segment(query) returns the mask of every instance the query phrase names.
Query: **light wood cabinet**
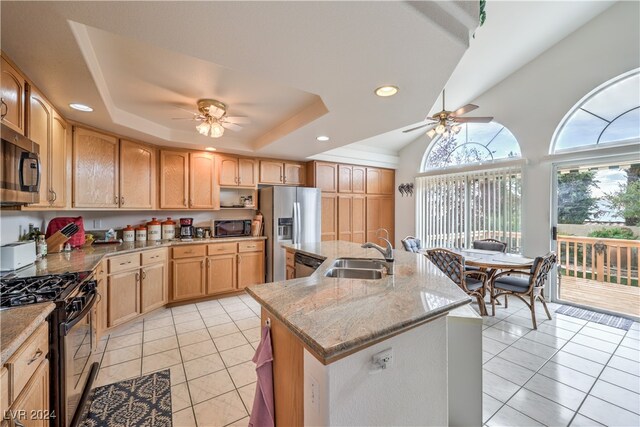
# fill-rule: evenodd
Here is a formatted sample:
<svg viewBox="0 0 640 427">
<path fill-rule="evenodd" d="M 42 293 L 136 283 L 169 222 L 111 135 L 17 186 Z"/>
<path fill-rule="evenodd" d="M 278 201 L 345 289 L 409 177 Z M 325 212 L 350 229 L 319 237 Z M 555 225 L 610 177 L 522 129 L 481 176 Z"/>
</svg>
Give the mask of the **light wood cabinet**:
<svg viewBox="0 0 640 427">
<path fill-rule="evenodd" d="M 155 208 L 156 191 L 155 190 L 156 178 L 155 174 L 156 166 L 156 153 L 154 148 L 146 145 L 126 140 L 121 140 L 119 153 L 120 157 L 120 180 L 119 184 L 120 194 L 120 207 L 134 209 L 151 209 Z"/>
<path fill-rule="evenodd" d="M 42 427 L 49 426 L 50 420 L 46 418 L 50 408 L 49 363 L 45 358 L 38 366 L 25 388 L 20 395 L 14 402 L 12 411 L 15 411 L 16 417 L 11 420 L 10 426 L 23 427 Z"/>
<path fill-rule="evenodd" d="M 238 185 L 245 187 L 256 187 L 258 182 L 257 175 L 257 167 L 256 169 L 257 162 L 256 160 L 247 158 L 238 158 Z"/>
<path fill-rule="evenodd" d="M 260 175 L 259 184 L 288 185 L 303 185 L 305 181 L 305 166 L 299 163 L 287 162 L 275 160 L 260 160 Z"/>
<path fill-rule="evenodd" d="M 235 290 L 237 281 L 237 269 L 236 256 L 235 252 L 230 254 L 226 254 L 207 257 L 207 295 L 213 295 Z"/>
<path fill-rule="evenodd" d="M 168 302 L 167 272 L 166 265 L 164 262 L 146 266 L 141 268 L 141 312 L 146 313 L 157 308 L 164 306 Z"/>
<path fill-rule="evenodd" d="M 220 209 L 219 189 L 217 187 L 215 171 L 215 157 L 212 153 L 202 152 L 193 152 L 189 154 L 189 207 L 193 209 Z"/>
<path fill-rule="evenodd" d="M 139 269 L 129 271 L 108 276 L 108 327 L 116 326 L 136 317 L 140 314 L 140 273 Z"/>
<path fill-rule="evenodd" d="M 352 193 L 353 168 L 351 165 L 346 165 L 338 164 L 338 192 L 343 193 Z"/>
<path fill-rule="evenodd" d="M 366 194 L 382 194 L 393 195 L 394 191 L 395 171 L 388 169 L 366 168 Z"/>
<path fill-rule="evenodd" d="M 359 166 L 352 166 L 352 193 L 364 194 L 366 191 L 366 168 Z"/>
<path fill-rule="evenodd" d="M 49 149 L 48 168 L 49 166 L 49 193 L 50 199 L 49 206 L 61 208 L 67 207 L 66 199 L 67 187 L 67 141 L 68 123 L 53 109 L 52 116 L 51 137 Z"/>
<path fill-rule="evenodd" d="M 389 232 L 389 239 L 393 244 L 394 240 L 394 204 L 392 196 L 367 196 L 366 199 L 366 225 L 367 229 L 366 240 L 372 242 L 383 244 L 384 242 L 378 239 L 378 229 L 383 228 Z"/>
<path fill-rule="evenodd" d="M 352 204 L 353 198 L 349 195 L 337 195 L 338 205 L 338 240 L 348 241 L 352 241 Z"/>
<path fill-rule="evenodd" d="M 248 286 L 264 283 L 265 276 L 264 271 L 264 251 L 258 252 L 245 252 L 239 253 L 237 257 L 238 267 L 238 277 L 237 288 L 241 290 Z"/>
<path fill-rule="evenodd" d="M 322 193 L 321 198 L 321 241 L 329 241 L 337 239 L 337 198 L 336 194 L 330 193 Z"/>
<path fill-rule="evenodd" d="M 366 207 L 365 196 L 361 195 L 338 195 L 338 239 L 358 243 L 364 243 L 366 240 Z"/>
<path fill-rule="evenodd" d="M 205 257 L 195 257 L 193 258 L 172 259 L 172 291 L 171 300 L 175 301 L 199 298 L 206 294 L 205 286 L 206 282 L 205 265 Z"/>
<path fill-rule="evenodd" d="M 49 150 L 51 136 L 52 114 L 52 108 L 44 98 L 34 87 L 29 90 L 29 107 L 28 124 L 27 128 L 28 132 L 28 137 L 39 145 L 40 167 L 41 165 L 39 200 L 35 206 L 48 206 L 50 199 L 49 177 L 50 169 L 48 160 L 50 155 Z"/>
<path fill-rule="evenodd" d="M 325 192 L 337 192 L 338 186 L 338 164 L 333 163 L 313 161 L 308 165 L 309 169 L 307 172 L 309 178 L 308 183 L 310 186 L 318 188 Z"/>
<path fill-rule="evenodd" d="M 257 184 L 256 160 L 248 158 L 241 158 L 224 155 L 217 155 L 219 172 L 218 177 L 220 186 L 235 187 L 248 187 L 253 189 Z"/>
<path fill-rule="evenodd" d="M 284 162 L 284 184 L 289 185 L 305 185 L 305 165 L 298 163 Z"/>
<path fill-rule="evenodd" d="M 96 319 L 97 341 L 99 341 L 102 334 L 108 327 L 108 291 L 106 267 L 106 261 L 102 260 L 94 271 L 94 276 L 97 283 L 96 286 L 99 297 L 96 306 Z"/>
<path fill-rule="evenodd" d="M 188 207 L 187 201 L 189 181 L 189 154 L 185 152 L 161 150 L 160 155 L 160 208 L 165 209 L 184 209 Z"/>
<path fill-rule="evenodd" d="M 117 138 L 112 136 L 81 128 L 75 126 L 73 136 L 73 207 L 80 208 L 119 208 L 119 146 Z"/>
<path fill-rule="evenodd" d="M 24 77 L 2 57 L 1 62 L 0 95 L 0 113 L 2 123 L 23 135 L 25 134 L 25 104 L 26 82 Z"/>
</svg>

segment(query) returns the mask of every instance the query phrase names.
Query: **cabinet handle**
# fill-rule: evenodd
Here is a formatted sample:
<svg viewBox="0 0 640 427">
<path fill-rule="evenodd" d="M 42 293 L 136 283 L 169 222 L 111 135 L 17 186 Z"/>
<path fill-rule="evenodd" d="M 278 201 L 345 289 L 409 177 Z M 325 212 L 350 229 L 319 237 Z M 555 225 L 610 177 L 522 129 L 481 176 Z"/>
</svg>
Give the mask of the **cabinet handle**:
<svg viewBox="0 0 640 427">
<path fill-rule="evenodd" d="M 241 183 L 241 179 L 239 176 L 237 181 L 240 186 Z"/>
<path fill-rule="evenodd" d="M 123 195 L 121 198 L 120 196 L 120 200 L 122 206 L 123 205 L 125 204 L 125 200 Z"/>
<path fill-rule="evenodd" d="M 144 270 L 142 270 L 142 279 L 145 280 L 146 278 L 146 271 Z"/>
<path fill-rule="evenodd" d="M 185 197 L 183 200 L 183 204 L 186 208 L 187 205 L 187 202 Z"/>
<path fill-rule="evenodd" d="M 210 258 L 208 258 L 207 261 L 207 268 L 210 268 L 211 262 Z"/>
<path fill-rule="evenodd" d="M 118 205 L 119 198 L 116 194 L 116 196 L 114 196 L 114 204 L 117 205 Z"/>
<path fill-rule="evenodd" d="M 282 181 L 284 182 L 282 183 L 286 183 L 287 182 L 286 177 L 283 177 Z"/>
<path fill-rule="evenodd" d="M 191 198 L 189 201 L 189 206 L 192 207 L 193 205 L 193 201 Z"/>
<path fill-rule="evenodd" d="M 193 250 L 189 250 L 184 252 L 185 254 L 189 254 L 193 253 Z"/>
<path fill-rule="evenodd" d="M 136 272 L 135 277 L 136 282 L 137 284 L 140 280 L 140 273 Z"/>
<path fill-rule="evenodd" d="M 0 98 L 0 104 L 1 102 L 0 109 L 0 120 L 3 120 L 8 113 L 8 105 L 5 103 L 4 98 Z M 4 112 L 1 111 L 4 110 Z"/>
<path fill-rule="evenodd" d="M 205 267 L 204 266 L 204 260 L 201 260 L 200 265 L 201 263 L 201 268 Z"/>
<path fill-rule="evenodd" d="M 38 348 L 36 352 L 32 358 L 27 362 L 27 365 L 31 365 L 34 361 L 35 362 L 41 355 L 42 357 L 43 351 Z"/>
</svg>

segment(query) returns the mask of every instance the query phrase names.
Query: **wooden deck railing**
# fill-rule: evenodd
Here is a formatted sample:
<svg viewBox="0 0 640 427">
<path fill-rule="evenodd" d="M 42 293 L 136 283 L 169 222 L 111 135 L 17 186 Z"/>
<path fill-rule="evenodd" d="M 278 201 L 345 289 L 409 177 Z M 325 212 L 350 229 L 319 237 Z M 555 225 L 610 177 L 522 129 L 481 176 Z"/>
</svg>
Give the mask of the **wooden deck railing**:
<svg viewBox="0 0 640 427">
<path fill-rule="evenodd" d="M 611 239 L 571 236 L 558 236 L 558 246 L 557 250 L 561 268 L 564 275 L 604 282 L 625 285 L 638 286 L 638 266 L 640 259 L 640 240 Z"/>
</svg>

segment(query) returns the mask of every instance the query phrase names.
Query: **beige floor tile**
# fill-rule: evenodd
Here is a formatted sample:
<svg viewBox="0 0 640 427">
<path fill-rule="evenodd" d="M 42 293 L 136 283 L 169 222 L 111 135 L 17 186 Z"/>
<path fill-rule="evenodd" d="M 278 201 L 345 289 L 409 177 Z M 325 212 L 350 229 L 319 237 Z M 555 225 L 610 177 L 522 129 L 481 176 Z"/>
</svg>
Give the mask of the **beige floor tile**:
<svg viewBox="0 0 640 427">
<path fill-rule="evenodd" d="M 576 411 L 586 396 L 586 393 L 585 393 L 542 375 L 537 374 L 526 383 L 524 387 L 568 408 L 574 411 Z"/>
<path fill-rule="evenodd" d="M 169 326 L 173 326 L 174 323 L 171 315 L 156 319 L 144 320 L 144 328 L 146 332 L 153 329 L 163 328 Z"/>
<path fill-rule="evenodd" d="M 184 363 L 184 369 L 186 374 L 186 378 L 190 380 L 196 378 L 224 369 L 225 366 L 219 354 L 215 353 L 201 358 L 188 361 Z"/>
<path fill-rule="evenodd" d="M 176 306 L 171 308 L 172 313 L 175 317 L 176 314 L 180 314 L 197 311 L 197 308 L 195 304 L 184 304 L 186 305 Z"/>
<path fill-rule="evenodd" d="M 561 365 L 554 362 L 550 361 L 539 371 L 539 373 L 562 383 L 584 392 L 588 392 L 594 383 L 596 378 L 586 374 L 577 371 L 566 366 Z"/>
<path fill-rule="evenodd" d="M 193 406 L 197 423 L 199 427 L 213 427 L 224 426 L 237 421 L 247 416 L 247 413 L 237 391 L 233 391 Z"/>
<path fill-rule="evenodd" d="M 207 327 L 210 327 L 226 323 L 232 322 L 231 316 L 230 318 L 228 314 L 218 314 L 220 315 L 216 315 L 208 317 L 203 317 L 203 319 Z"/>
<path fill-rule="evenodd" d="M 235 390 L 235 388 L 230 376 L 226 370 L 221 370 L 189 381 L 187 381 L 192 401 L 194 405 L 205 401 L 225 393 Z"/>
<path fill-rule="evenodd" d="M 221 307 L 221 305 L 216 298 L 212 300 L 205 301 L 197 303 L 196 304 L 196 305 L 198 309 L 199 310 L 203 308 L 216 307 Z"/>
<path fill-rule="evenodd" d="M 242 302 L 242 300 L 237 296 L 232 296 L 230 297 L 220 298 L 217 300 L 223 307 L 226 306 L 237 304 Z"/>
<path fill-rule="evenodd" d="M 191 312 L 183 313 L 179 314 L 175 314 L 173 315 L 174 323 L 178 324 L 201 319 L 200 313 L 198 311 L 195 311 Z"/>
<path fill-rule="evenodd" d="M 180 351 L 182 355 L 183 361 L 187 361 L 199 358 L 210 354 L 217 353 L 217 350 L 213 342 L 210 338 L 209 340 L 200 342 L 186 346 L 181 346 Z"/>
<path fill-rule="evenodd" d="M 233 334 L 222 336 L 223 337 L 214 338 L 214 342 L 219 351 L 221 351 L 240 346 L 248 343 L 247 339 L 242 335 L 243 334 L 239 332 Z"/>
<path fill-rule="evenodd" d="M 149 330 L 145 330 L 144 335 L 144 343 L 172 336 L 176 335 L 175 329 L 173 325 L 167 326 L 161 328 Z"/>
<path fill-rule="evenodd" d="M 190 408 L 192 406 L 189 392 L 188 387 L 186 383 L 182 383 L 171 387 L 171 396 L 172 412 L 176 412 L 186 408 Z"/>
<path fill-rule="evenodd" d="M 227 425 L 226 427 L 247 427 L 250 419 L 249 417 L 246 417 L 242 419 Z"/>
<path fill-rule="evenodd" d="M 252 359 L 255 352 L 255 350 L 251 345 L 247 344 L 242 346 L 219 352 L 226 366 L 229 367 L 234 366 Z"/>
<path fill-rule="evenodd" d="M 236 304 L 230 304 L 223 306 L 225 311 L 228 313 L 244 310 L 248 309 L 248 306 L 242 302 L 240 302 Z"/>
<path fill-rule="evenodd" d="M 178 364 L 182 362 L 179 350 L 177 349 L 174 349 L 159 353 L 148 356 L 143 357 L 142 364 L 142 372 L 147 373 L 156 371 L 167 368 L 174 365 Z"/>
<path fill-rule="evenodd" d="M 200 316 L 204 319 L 222 315 L 226 315 L 226 312 L 222 306 L 218 305 L 219 306 L 215 306 L 203 308 L 199 308 Z"/>
<path fill-rule="evenodd" d="M 240 331 L 236 325 L 232 321 L 231 323 L 227 323 L 210 327 L 208 329 L 210 334 L 212 338 L 216 338 L 234 333 L 236 333 Z"/>
<path fill-rule="evenodd" d="M 248 318 L 235 321 L 235 323 L 240 330 L 244 330 L 256 328 L 261 326 L 260 319 L 260 318 L 256 316 Z"/>
<path fill-rule="evenodd" d="M 151 320 L 163 318 L 167 317 L 171 317 L 172 315 L 171 309 L 166 307 L 162 307 L 144 315 L 143 314 L 143 319 L 146 320 Z"/>
<path fill-rule="evenodd" d="M 173 421 L 173 426 L 178 427 L 197 427 L 194 416 L 193 409 L 190 407 L 183 410 L 176 412 L 172 413 Z"/>
<path fill-rule="evenodd" d="M 186 382 L 186 377 L 183 364 L 181 363 L 169 367 L 170 373 L 170 378 L 172 386 Z"/>
<path fill-rule="evenodd" d="M 211 337 L 206 329 L 201 329 L 195 331 L 187 332 L 182 334 L 178 334 L 177 336 L 180 346 L 184 346 L 212 339 Z"/>
<path fill-rule="evenodd" d="M 253 311 L 248 308 L 242 310 L 236 311 L 229 313 L 229 317 L 235 321 L 244 319 L 249 318 L 255 317 L 256 315 Z"/>
<path fill-rule="evenodd" d="M 251 342 L 262 339 L 261 338 L 261 330 L 260 326 L 255 328 L 249 329 L 242 331 L 243 334 L 248 341 Z"/>
<path fill-rule="evenodd" d="M 254 350 L 258 350 L 257 349 L 259 345 L 260 341 L 253 341 L 255 342 L 251 342 L 250 344 L 253 348 Z"/>
<path fill-rule="evenodd" d="M 229 373 L 237 389 L 238 388 L 254 382 L 257 380 L 256 375 L 256 367 L 255 363 L 251 361 L 248 361 L 228 368 Z"/>
<path fill-rule="evenodd" d="M 144 343 L 143 346 L 143 355 L 146 356 L 166 351 L 173 349 L 178 348 L 178 341 L 176 336 L 174 335 L 168 337 Z"/>
<path fill-rule="evenodd" d="M 202 319 L 195 320 L 189 321 L 177 324 L 175 327 L 177 333 L 180 334 L 206 328 Z"/>
<path fill-rule="evenodd" d="M 117 364 L 136 359 L 140 359 L 142 356 L 142 345 L 135 345 L 119 349 L 105 352 L 103 356 L 101 366 L 105 367 Z"/>
<path fill-rule="evenodd" d="M 112 329 L 108 334 L 112 337 L 118 337 L 135 333 L 143 332 L 143 325 L 142 320 L 134 323 L 127 323 L 120 326 Z"/>
<path fill-rule="evenodd" d="M 116 337 L 110 337 L 107 344 L 106 351 L 115 350 L 130 346 L 142 344 L 142 332 Z"/>
<path fill-rule="evenodd" d="M 96 382 L 96 386 L 100 386 L 136 377 L 141 375 L 140 360 L 134 360 L 106 367 L 100 369 Z"/>
<path fill-rule="evenodd" d="M 255 395 L 256 384 L 255 382 L 238 388 L 238 391 L 241 398 L 249 415 L 251 414 L 251 412 Z"/>
</svg>

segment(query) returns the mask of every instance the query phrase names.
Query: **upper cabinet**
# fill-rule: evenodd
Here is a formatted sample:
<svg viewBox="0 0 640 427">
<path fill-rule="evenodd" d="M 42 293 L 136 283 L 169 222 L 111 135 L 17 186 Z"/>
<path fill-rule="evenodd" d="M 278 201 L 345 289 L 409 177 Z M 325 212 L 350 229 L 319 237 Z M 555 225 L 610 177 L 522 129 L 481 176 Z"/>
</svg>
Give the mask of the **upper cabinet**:
<svg viewBox="0 0 640 427">
<path fill-rule="evenodd" d="M 67 145 L 68 123 L 53 109 L 52 115 L 51 138 L 49 148 L 49 157 L 48 161 L 49 173 L 49 195 L 50 199 L 49 204 L 51 207 L 62 208 L 66 207 L 67 177 Z"/>
<path fill-rule="evenodd" d="M 49 176 L 50 170 L 48 162 L 49 154 L 49 148 L 51 137 L 52 115 L 52 108 L 40 93 L 34 88 L 30 88 L 29 95 L 28 137 L 39 145 L 39 154 L 41 162 L 40 188 L 39 201 L 36 206 L 48 206 L 49 201 L 52 199 L 49 186 Z"/>
<path fill-rule="evenodd" d="M 188 208 L 187 200 L 189 180 L 189 154 L 186 152 L 161 150 L 160 155 L 160 208 L 165 209 L 184 209 Z"/>
<path fill-rule="evenodd" d="M 320 189 L 324 192 L 337 192 L 338 186 L 338 165 L 334 163 L 320 162 L 314 161 L 309 164 L 309 169 L 308 173 L 309 177 L 308 183 L 309 185 Z"/>
<path fill-rule="evenodd" d="M 189 207 L 193 209 L 219 209 L 220 205 L 215 173 L 215 158 L 214 154 L 206 152 L 190 152 L 189 173 Z"/>
<path fill-rule="evenodd" d="M 73 136 L 73 207 L 80 208 L 116 208 L 120 206 L 119 180 L 119 145 L 116 137 L 81 128 L 75 126 Z"/>
<path fill-rule="evenodd" d="M 8 126 L 21 134 L 25 135 L 25 104 L 26 82 L 25 78 L 3 58 L 1 59 L 0 106 L 0 115 L 2 123 Z"/>
<path fill-rule="evenodd" d="M 216 178 L 216 157 L 213 153 L 203 152 L 186 152 L 167 150 L 160 150 L 160 209 L 220 209 L 219 188 Z"/>
<path fill-rule="evenodd" d="M 121 140 L 120 145 L 120 180 L 119 184 L 120 192 L 120 207 L 134 209 L 151 209 L 155 207 L 155 203 L 156 193 L 155 189 L 156 185 L 155 167 L 156 163 L 156 151 L 153 147 L 138 143 L 126 140 Z"/>
<path fill-rule="evenodd" d="M 390 195 L 394 193 L 395 171 L 388 169 L 366 168 L 366 194 L 385 194 Z"/>
<path fill-rule="evenodd" d="M 224 155 L 218 155 L 219 183 L 220 186 L 235 187 L 248 187 L 255 188 L 257 185 L 257 181 L 256 160 L 247 158 L 241 158 Z"/>
<path fill-rule="evenodd" d="M 343 193 L 353 193 L 364 194 L 366 187 L 366 168 L 361 166 L 357 166 L 338 164 L 338 192 Z"/>
<path fill-rule="evenodd" d="M 260 175 L 259 184 L 286 185 L 304 185 L 305 169 L 304 165 L 299 163 L 274 160 L 260 160 Z"/>
</svg>

